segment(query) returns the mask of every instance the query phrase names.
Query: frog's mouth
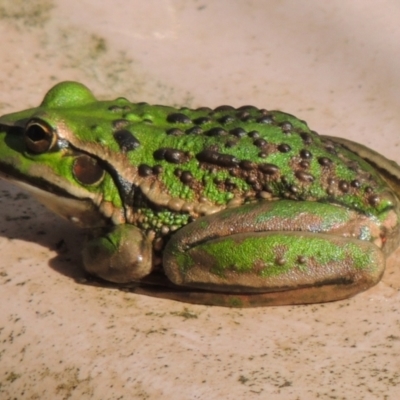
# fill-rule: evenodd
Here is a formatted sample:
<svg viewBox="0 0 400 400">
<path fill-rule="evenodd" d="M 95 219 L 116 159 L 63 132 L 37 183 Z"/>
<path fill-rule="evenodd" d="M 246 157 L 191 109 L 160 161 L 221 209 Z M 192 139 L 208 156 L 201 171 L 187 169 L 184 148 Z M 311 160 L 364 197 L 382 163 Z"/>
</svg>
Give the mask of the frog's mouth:
<svg viewBox="0 0 400 400">
<path fill-rule="evenodd" d="M 44 179 L 34 178 L 29 182 L 15 170 L 12 174 L 2 171 L 0 165 L 0 178 L 6 180 L 28 192 L 30 194 L 51 211 L 81 227 L 89 228 L 106 226 L 109 223 L 107 218 L 102 215 L 97 208 L 89 198 L 78 198 L 73 196 L 66 191 L 55 185 L 50 183 Z"/>
</svg>

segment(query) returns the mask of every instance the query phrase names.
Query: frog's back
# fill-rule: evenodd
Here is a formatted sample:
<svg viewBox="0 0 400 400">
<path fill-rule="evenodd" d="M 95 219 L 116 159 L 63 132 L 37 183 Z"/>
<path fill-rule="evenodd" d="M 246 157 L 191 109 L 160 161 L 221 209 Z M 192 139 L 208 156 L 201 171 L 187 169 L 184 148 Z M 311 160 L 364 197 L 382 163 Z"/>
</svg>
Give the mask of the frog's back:
<svg viewBox="0 0 400 400">
<path fill-rule="evenodd" d="M 395 200 L 378 172 L 365 160 L 332 139 L 323 137 L 310 130 L 306 123 L 289 114 L 246 106 L 235 108 L 228 106 L 220 106 L 215 109 L 201 108 L 195 110 L 128 102 L 124 97 L 111 101 L 97 101 L 86 87 L 72 83 L 56 85 L 46 96 L 41 106 L 47 114 L 55 113 L 54 118 L 64 120 L 68 132 L 74 132 L 66 138 L 75 147 L 104 160 L 113 168 L 126 203 L 134 190 L 137 202 L 177 211 L 189 210 L 193 216 L 215 212 L 228 206 L 237 205 L 256 199 L 276 200 L 281 199 L 305 200 L 336 203 L 376 216 L 393 205 Z M 76 96 L 71 100 L 70 91 Z"/>
<path fill-rule="evenodd" d="M 277 111 L 269 111 L 251 106 L 237 108 L 222 106 L 213 110 L 208 108 L 191 109 L 149 105 L 145 103 L 119 105 L 109 102 L 106 107 L 114 114 L 113 135 L 122 151 L 127 154 L 131 163 L 137 167 L 141 180 L 150 182 L 162 182 L 164 189 L 171 197 L 197 202 L 202 199 L 219 206 L 245 202 L 257 198 L 307 200 L 337 203 L 372 214 L 378 214 L 392 205 L 393 197 L 387 193 L 387 186 L 373 167 L 357 155 L 331 140 L 320 136 L 308 128 L 307 124 L 291 115 Z"/>
</svg>

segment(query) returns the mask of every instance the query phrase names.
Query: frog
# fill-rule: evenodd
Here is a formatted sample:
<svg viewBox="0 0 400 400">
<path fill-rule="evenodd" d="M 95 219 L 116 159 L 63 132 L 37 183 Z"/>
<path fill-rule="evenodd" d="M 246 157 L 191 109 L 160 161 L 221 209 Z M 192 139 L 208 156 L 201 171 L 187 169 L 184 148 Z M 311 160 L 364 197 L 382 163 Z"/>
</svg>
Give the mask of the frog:
<svg viewBox="0 0 400 400">
<path fill-rule="evenodd" d="M 399 166 L 373 150 L 347 139 L 321 135 L 310 129 L 306 122 L 288 113 L 249 106 L 235 107 L 229 106 L 189 108 L 131 102 L 123 97 L 112 100 L 98 100 L 84 84 L 66 80 L 50 88 L 39 106 L 0 117 L 0 176 L 26 190 L 52 211 L 84 229 L 87 237 L 82 249 L 82 265 L 87 276 L 104 285 L 114 285 L 132 292 L 197 304 L 238 307 L 314 304 L 346 299 L 379 283 L 385 269 L 386 259 L 399 246 Z"/>
</svg>

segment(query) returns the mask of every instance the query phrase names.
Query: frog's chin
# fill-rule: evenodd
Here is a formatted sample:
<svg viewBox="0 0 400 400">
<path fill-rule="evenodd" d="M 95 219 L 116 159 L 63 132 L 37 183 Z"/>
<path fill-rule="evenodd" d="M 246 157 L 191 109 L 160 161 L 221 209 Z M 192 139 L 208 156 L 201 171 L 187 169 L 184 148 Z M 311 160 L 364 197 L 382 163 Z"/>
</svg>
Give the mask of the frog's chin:
<svg viewBox="0 0 400 400">
<path fill-rule="evenodd" d="M 63 195 L 50 192 L 31 185 L 23 181 L 8 178 L 6 180 L 20 187 L 28 192 L 47 208 L 53 212 L 81 227 L 88 228 L 102 227 L 108 224 L 108 219 L 104 217 L 89 199 L 79 199 Z"/>
</svg>

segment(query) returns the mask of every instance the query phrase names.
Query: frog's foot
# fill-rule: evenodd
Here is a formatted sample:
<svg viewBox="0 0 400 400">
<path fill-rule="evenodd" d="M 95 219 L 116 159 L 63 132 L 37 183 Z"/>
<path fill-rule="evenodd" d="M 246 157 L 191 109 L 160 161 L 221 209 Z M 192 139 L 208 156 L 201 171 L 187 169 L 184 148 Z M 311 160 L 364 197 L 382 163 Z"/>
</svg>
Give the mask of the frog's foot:
<svg viewBox="0 0 400 400">
<path fill-rule="evenodd" d="M 313 303 L 332 301 L 349 297 L 370 287 L 379 281 L 385 266 L 385 255 L 379 247 L 379 236 L 374 230 L 379 231 L 368 218 L 335 205 L 302 202 L 280 201 L 273 203 L 252 204 L 201 218 L 178 231 L 168 244 L 164 252 L 163 266 L 168 277 L 173 283 L 183 287 L 200 289 L 203 303 L 208 291 L 208 304 L 222 304 L 221 298 L 225 295 L 237 301 L 246 299 L 243 303 L 265 305 Z"/>
<path fill-rule="evenodd" d="M 152 269 L 152 247 L 151 243 L 143 234 L 140 230 L 131 225 L 118 225 L 104 235 L 89 240 L 85 245 L 83 251 L 83 261 L 85 270 L 89 273 L 111 282 L 120 283 L 125 283 L 139 280 L 150 273 Z"/>
</svg>

